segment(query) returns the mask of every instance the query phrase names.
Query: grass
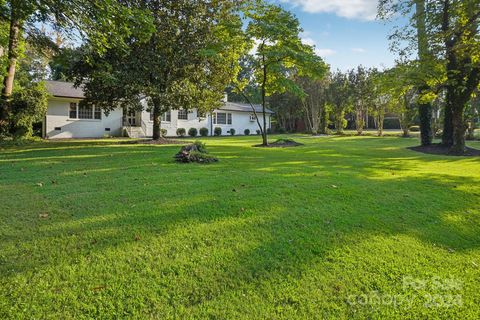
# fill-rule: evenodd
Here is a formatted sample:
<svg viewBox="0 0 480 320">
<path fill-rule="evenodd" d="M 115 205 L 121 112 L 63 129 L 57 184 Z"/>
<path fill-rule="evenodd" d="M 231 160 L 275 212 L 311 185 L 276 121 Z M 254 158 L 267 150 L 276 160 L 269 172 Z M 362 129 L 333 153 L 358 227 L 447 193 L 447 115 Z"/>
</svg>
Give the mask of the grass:
<svg viewBox="0 0 480 320">
<path fill-rule="evenodd" d="M 180 146 L 137 145 L 125 144 L 123 140 L 53 141 L 4 146 L 0 153 L 0 319 L 132 318 L 265 319 L 323 318 L 332 319 L 438 318 L 478 319 L 480 311 L 480 160 L 419 154 L 405 148 L 417 144 L 417 140 L 392 137 L 317 137 L 284 135 L 306 145 L 294 148 L 252 148 L 259 143 L 259 137 L 204 138 L 210 153 L 221 160 L 215 164 L 175 164 L 172 158 Z M 471 146 L 480 148 L 480 142 L 471 142 Z"/>
</svg>

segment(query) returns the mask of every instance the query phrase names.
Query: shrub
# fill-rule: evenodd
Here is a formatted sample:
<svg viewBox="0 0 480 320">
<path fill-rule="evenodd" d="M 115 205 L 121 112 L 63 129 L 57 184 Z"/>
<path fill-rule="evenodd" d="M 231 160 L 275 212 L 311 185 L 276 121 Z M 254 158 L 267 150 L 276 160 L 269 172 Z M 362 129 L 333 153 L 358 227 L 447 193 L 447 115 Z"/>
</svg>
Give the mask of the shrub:
<svg viewBox="0 0 480 320">
<path fill-rule="evenodd" d="M 215 127 L 214 130 L 214 135 L 216 136 L 220 136 L 222 133 L 222 128 L 220 127 Z"/>
<path fill-rule="evenodd" d="M 188 131 L 188 135 L 192 137 L 196 137 L 198 133 L 198 130 L 195 128 L 190 128 Z"/>
<path fill-rule="evenodd" d="M 203 137 L 208 136 L 208 128 L 204 127 L 202 127 L 199 131 L 200 135 L 203 136 Z"/>
<path fill-rule="evenodd" d="M 235 129 L 231 128 L 229 131 L 230 135 L 233 135 L 231 136 L 235 135 Z"/>
<path fill-rule="evenodd" d="M 261 132 L 258 128 L 256 131 L 257 136 L 258 135 L 262 134 L 261 133 Z"/>
<path fill-rule="evenodd" d="M 176 131 L 177 136 L 182 137 L 184 137 L 186 135 L 186 131 L 185 128 L 178 128 Z"/>
<path fill-rule="evenodd" d="M 249 129 L 245 129 L 244 132 L 244 134 L 248 136 L 249 134 L 250 136 L 250 130 Z"/>
<path fill-rule="evenodd" d="M 272 133 L 272 129 L 271 128 L 267 128 L 267 131 L 266 129 L 267 134 L 271 134 Z"/>
<path fill-rule="evenodd" d="M 161 136 L 164 137 L 167 135 L 167 130 L 162 128 L 160 131 L 161 132 Z"/>
<path fill-rule="evenodd" d="M 286 133 L 286 129 L 282 127 L 281 127 L 277 129 L 277 132 L 280 134 L 285 134 Z"/>
<path fill-rule="evenodd" d="M 416 125 L 412 126 L 410 126 L 409 130 L 412 132 L 419 132 L 420 130 L 420 126 Z"/>
</svg>

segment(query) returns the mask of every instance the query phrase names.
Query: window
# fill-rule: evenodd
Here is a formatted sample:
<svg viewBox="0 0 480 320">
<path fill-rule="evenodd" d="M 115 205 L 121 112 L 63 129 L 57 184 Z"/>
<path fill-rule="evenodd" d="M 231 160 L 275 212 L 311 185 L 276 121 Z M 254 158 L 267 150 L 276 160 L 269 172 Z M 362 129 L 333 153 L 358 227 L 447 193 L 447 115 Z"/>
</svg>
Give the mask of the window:
<svg viewBox="0 0 480 320">
<path fill-rule="evenodd" d="M 96 106 L 95 105 L 94 112 L 94 119 L 98 119 L 99 121 L 101 118 L 101 108 Z"/>
<path fill-rule="evenodd" d="M 214 120 L 214 124 L 226 124 L 226 113 L 216 113 L 215 116 Z"/>
<path fill-rule="evenodd" d="M 91 105 L 87 105 L 83 104 L 78 106 L 78 118 L 81 119 L 92 119 L 93 117 L 93 109 Z"/>
<path fill-rule="evenodd" d="M 256 118 L 254 114 L 250 114 L 250 120 L 251 122 L 255 122 L 256 120 Z"/>
<path fill-rule="evenodd" d="M 77 103 L 72 102 L 71 104 L 70 102 L 69 114 L 69 118 L 74 119 L 78 118 L 77 117 Z"/>
<path fill-rule="evenodd" d="M 168 111 L 162 115 L 162 121 L 169 122 L 171 121 L 171 113 L 172 112 Z"/>
<path fill-rule="evenodd" d="M 162 115 L 161 120 L 161 121 L 166 122 L 170 122 L 171 120 L 171 113 L 172 112 L 168 111 Z M 150 121 L 152 121 L 154 120 L 153 111 L 152 109 L 150 112 Z"/>
<path fill-rule="evenodd" d="M 79 105 L 78 103 L 72 102 L 70 103 L 69 112 L 69 118 L 72 119 L 93 119 L 100 120 L 102 117 L 102 111 L 100 107 L 94 107 L 91 105 L 85 105 L 83 104 Z"/>
<path fill-rule="evenodd" d="M 232 114 L 230 113 L 222 113 L 218 112 L 213 114 L 213 123 L 216 124 L 232 124 Z"/>
<path fill-rule="evenodd" d="M 178 119 L 181 120 L 188 120 L 188 114 L 186 110 L 182 109 L 178 110 Z"/>
</svg>

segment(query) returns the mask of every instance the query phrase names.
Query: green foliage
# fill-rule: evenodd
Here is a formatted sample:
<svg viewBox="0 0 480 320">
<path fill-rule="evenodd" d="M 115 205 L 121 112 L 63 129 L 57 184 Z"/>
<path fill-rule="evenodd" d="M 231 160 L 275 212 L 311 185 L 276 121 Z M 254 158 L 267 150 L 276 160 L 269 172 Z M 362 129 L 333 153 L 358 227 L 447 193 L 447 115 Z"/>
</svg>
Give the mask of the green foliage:
<svg viewBox="0 0 480 320">
<path fill-rule="evenodd" d="M 12 130 L 15 137 L 22 138 L 30 138 L 32 135 L 32 130 L 34 122 L 41 122 L 46 112 L 47 106 L 47 93 L 43 83 L 31 83 L 24 87 L 17 87 L 12 96 L 12 100 L 11 104 L 12 108 L 12 122 L 14 125 Z"/>
<path fill-rule="evenodd" d="M 166 136 L 168 131 L 166 130 L 168 129 L 161 128 L 161 136 L 164 137 Z"/>
<path fill-rule="evenodd" d="M 244 131 L 244 135 L 246 135 L 246 136 L 250 135 L 250 130 L 249 129 L 245 129 Z"/>
<path fill-rule="evenodd" d="M 236 132 L 234 128 L 232 128 L 227 132 L 232 136 L 234 136 Z"/>
<path fill-rule="evenodd" d="M 222 135 L 222 128 L 220 127 L 215 127 L 214 130 L 214 134 L 215 136 L 219 136 Z"/>
<path fill-rule="evenodd" d="M 177 128 L 176 132 L 177 136 L 182 137 L 184 137 L 186 135 L 186 131 L 185 128 Z"/>
<path fill-rule="evenodd" d="M 287 132 L 285 128 L 284 127 L 280 127 L 276 129 L 277 133 L 281 134 L 285 134 Z"/>
<path fill-rule="evenodd" d="M 195 128 L 190 128 L 188 131 L 188 135 L 191 137 L 196 137 L 198 133 L 198 130 Z"/>
<path fill-rule="evenodd" d="M 201 128 L 200 128 L 199 132 L 202 137 L 204 137 L 208 136 L 209 131 L 208 128 L 204 127 L 203 127 Z"/>
<path fill-rule="evenodd" d="M 294 80 L 293 75 L 307 77 L 320 80 L 325 74 L 328 68 L 321 58 L 316 55 L 313 47 L 302 43 L 300 37 L 301 29 L 297 18 L 291 13 L 275 5 L 259 1 L 248 7 L 245 14 L 248 20 L 246 34 L 251 43 L 257 42 L 254 56 L 246 52 L 243 58 L 243 67 L 249 69 L 238 74 L 237 78 L 234 84 L 235 91 L 243 96 L 249 104 L 254 100 L 248 97 L 247 88 L 257 88 L 256 92 L 260 92 L 260 101 L 263 107 L 266 107 L 266 98 L 277 93 L 289 92 L 300 97 L 305 95 L 304 91 Z M 266 122 L 260 123 L 263 136 L 263 144 L 268 145 Z"/>
</svg>

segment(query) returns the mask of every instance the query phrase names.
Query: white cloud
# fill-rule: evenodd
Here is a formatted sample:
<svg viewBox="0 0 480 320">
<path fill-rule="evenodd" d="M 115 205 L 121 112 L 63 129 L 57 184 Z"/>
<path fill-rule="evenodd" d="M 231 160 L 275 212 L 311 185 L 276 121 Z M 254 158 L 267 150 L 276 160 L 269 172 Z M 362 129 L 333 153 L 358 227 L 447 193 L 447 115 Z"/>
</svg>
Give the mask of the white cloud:
<svg viewBox="0 0 480 320">
<path fill-rule="evenodd" d="M 302 43 L 309 45 L 313 47 L 314 47 L 315 53 L 319 56 L 323 58 L 336 54 L 336 51 L 332 49 L 326 48 L 317 48 L 317 46 L 316 41 L 309 37 L 307 36 L 311 33 L 307 32 L 301 33 L 301 37 Z"/>
<path fill-rule="evenodd" d="M 352 48 L 351 51 L 357 53 L 366 53 L 366 49 L 362 48 Z"/>
<path fill-rule="evenodd" d="M 326 48 L 316 48 L 315 51 L 317 55 L 324 58 L 336 54 L 336 51 L 332 49 Z"/>
<path fill-rule="evenodd" d="M 312 13 L 333 13 L 341 17 L 364 20 L 374 20 L 377 13 L 378 0 L 281 0 L 281 2 L 289 3 L 301 7 L 304 11 Z"/>
</svg>

